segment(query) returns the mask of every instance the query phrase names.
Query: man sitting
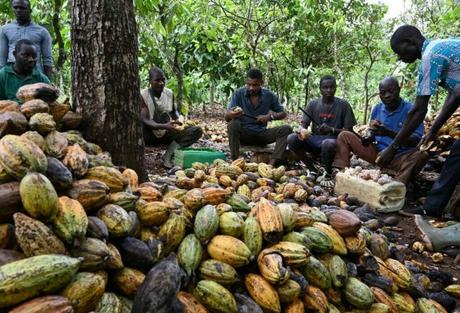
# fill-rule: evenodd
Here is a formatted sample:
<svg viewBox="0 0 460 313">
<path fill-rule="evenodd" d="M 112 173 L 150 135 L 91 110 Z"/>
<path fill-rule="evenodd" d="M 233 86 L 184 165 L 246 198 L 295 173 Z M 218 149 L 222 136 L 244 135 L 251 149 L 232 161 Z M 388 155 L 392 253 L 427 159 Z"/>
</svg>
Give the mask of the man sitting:
<svg viewBox="0 0 460 313">
<path fill-rule="evenodd" d="M 0 69 L 0 100 L 10 100 L 19 102 L 16 96 L 16 94 L 19 88 L 25 85 L 37 83 L 41 82 L 50 84 L 49 80 L 45 75 L 35 68 L 37 55 L 35 47 L 31 41 L 26 39 L 24 39 L 16 42 L 15 48 L 13 54 L 15 58 L 15 62 L 11 64 L 6 65 Z"/>
<path fill-rule="evenodd" d="M 165 144 L 169 144 L 167 149 L 162 158 L 164 167 L 171 168 L 173 165 L 173 156 L 177 148 L 189 146 L 199 140 L 203 133 L 202 128 L 195 126 L 183 127 L 179 120 L 179 114 L 175 106 L 173 94 L 171 90 L 165 87 L 165 76 L 162 70 L 158 68 L 152 68 L 149 72 L 149 77 L 150 87 L 141 91 L 142 101 L 141 117 L 144 125 L 144 138 L 146 145 Z"/>
<path fill-rule="evenodd" d="M 227 129 L 232 160 L 239 158 L 239 152 L 240 144 L 264 146 L 271 143 L 276 142 L 275 149 L 270 158 L 270 164 L 275 165 L 280 162 L 287 145 L 287 136 L 292 132 L 292 128 L 287 125 L 275 127 L 267 129 L 268 121 L 284 119 L 287 115 L 280 104 L 277 96 L 272 92 L 262 87 L 263 83 L 263 75 L 261 71 L 257 69 L 250 69 L 247 73 L 246 87 L 243 87 L 235 91 L 225 115 L 225 119 L 228 123 Z"/>
<path fill-rule="evenodd" d="M 308 165 L 312 161 L 307 158 L 306 152 L 321 156 L 321 165 L 327 173 L 331 173 L 331 166 L 335 152 L 336 138 L 343 130 L 351 130 L 356 123 L 352 108 L 348 102 L 342 99 L 335 97 L 336 87 L 336 81 L 334 77 L 328 75 L 321 78 L 320 83 L 320 88 L 321 98 L 313 100 L 309 103 L 305 110 L 308 115 L 304 114 L 302 122 L 303 129 L 298 133 L 291 134 L 288 138 L 288 147 L 304 164 Z M 304 137 L 303 134 L 312 123 L 312 134 Z"/>
<path fill-rule="evenodd" d="M 351 151 L 357 156 L 375 165 L 375 163 L 378 153 L 390 145 L 393 139 L 401 128 L 408 114 L 412 107 L 412 104 L 403 100 L 400 96 L 400 88 L 397 80 L 392 77 L 387 77 L 380 82 L 379 89 L 379 93 L 381 102 L 374 107 L 371 114 L 370 131 L 364 138 L 360 139 L 356 134 L 347 131 L 340 134 L 337 139 L 337 148 L 333 166 L 337 168 L 343 168 L 350 166 Z M 410 181 L 412 177 L 422 169 L 428 158 L 428 154 L 415 149 L 423 134 L 423 123 L 421 123 L 412 135 L 402 142 L 402 146 L 395 147 L 397 150 L 397 157 L 386 167 L 396 172 L 395 179 L 407 185 Z"/>
</svg>

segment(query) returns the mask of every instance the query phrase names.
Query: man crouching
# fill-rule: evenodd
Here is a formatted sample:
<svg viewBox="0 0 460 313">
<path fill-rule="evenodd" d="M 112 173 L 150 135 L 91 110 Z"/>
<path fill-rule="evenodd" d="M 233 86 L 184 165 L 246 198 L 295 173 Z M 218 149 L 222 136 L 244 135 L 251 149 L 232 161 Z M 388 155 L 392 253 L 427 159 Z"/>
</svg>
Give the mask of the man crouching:
<svg viewBox="0 0 460 313">
<path fill-rule="evenodd" d="M 267 123 L 270 121 L 284 119 L 287 115 L 283 108 L 280 104 L 277 96 L 272 92 L 262 87 L 263 83 L 263 75 L 261 71 L 257 69 L 250 69 L 247 73 L 246 86 L 235 91 L 232 98 L 225 115 L 225 119 L 228 123 L 227 128 L 232 160 L 239 158 L 239 152 L 240 144 L 247 145 L 264 146 L 271 143 L 276 142 L 274 151 L 270 158 L 270 165 L 277 165 L 281 160 L 287 145 L 287 136 L 292 132 L 292 128 L 287 125 L 280 126 L 267 129 Z"/>
<path fill-rule="evenodd" d="M 163 165 L 168 168 L 173 167 L 173 156 L 177 148 L 189 146 L 199 140 L 203 133 L 202 129 L 197 126 L 184 127 L 179 120 L 179 114 L 175 106 L 173 94 L 171 90 L 165 87 L 165 76 L 162 70 L 158 68 L 152 68 L 149 72 L 149 79 L 150 87 L 141 91 L 142 101 L 141 118 L 144 125 L 144 140 L 146 145 L 169 144 L 168 148 L 162 157 Z"/>
</svg>

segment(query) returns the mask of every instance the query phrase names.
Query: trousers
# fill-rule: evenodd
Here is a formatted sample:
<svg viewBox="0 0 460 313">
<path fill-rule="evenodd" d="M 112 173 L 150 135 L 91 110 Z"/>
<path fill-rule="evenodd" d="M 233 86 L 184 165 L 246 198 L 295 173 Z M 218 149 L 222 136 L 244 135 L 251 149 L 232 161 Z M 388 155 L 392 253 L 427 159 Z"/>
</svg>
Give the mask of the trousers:
<svg viewBox="0 0 460 313">
<path fill-rule="evenodd" d="M 426 200 L 423 208 L 433 216 L 441 216 L 455 190 L 457 185 L 460 181 L 460 139 L 457 139 L 451 149 L 450 154 L 443 165 L 439 179 L 435 182 L 427 196 Z"/>
<path fill-rule="evenodd" d="M 227 130 L 232 160 L 239 158 L 239 149 L 241 144 L 245 145 L 264 146 L 271 143 L 276 142 L 274 151 L 270 159 L 281 160 L 287 145 L 287 137 L 292 131 L 291 126 L 285 125 L 266 129 L 260 132 L 251 132 L 242 127 L 239 119 L 234 119 L 227 123 Z"/>
<path fill-rule="evenodd" d="M 329 168 L 332 163 L 334 159 L 335 152 L 336 146 L 336 137 L 331 136 L 313 135 L 304 140 L 299 139 L 297 134 L 291 134 L 288 138 L 288 144 L 289 150 L 296 154 L 304 154 L 307 152 L 311 153 L 315 155 L 320 155 L 321 165 L 326 168 Z"/>
<path fill-rule="evenodd" d="M 339 168 L 344 168 L 350 166 L 351 153 L 368 162 L 374 164 L 379 152 L 377 150 L 374 145 L 364 146 L 361 143 L 361 139 L 353 133 L 348 131 L 342 131 L 337 138 L 336 151 L 333 166 Z M 419 173 L 428 160 L 429 155 L 425 152 L 420 152 L 417 148 L 400 155 L 397 155 L 387 167 L 387 168 L 396 172 L 395 179 L 407 185 L 415 175 Z"/>
</svg>

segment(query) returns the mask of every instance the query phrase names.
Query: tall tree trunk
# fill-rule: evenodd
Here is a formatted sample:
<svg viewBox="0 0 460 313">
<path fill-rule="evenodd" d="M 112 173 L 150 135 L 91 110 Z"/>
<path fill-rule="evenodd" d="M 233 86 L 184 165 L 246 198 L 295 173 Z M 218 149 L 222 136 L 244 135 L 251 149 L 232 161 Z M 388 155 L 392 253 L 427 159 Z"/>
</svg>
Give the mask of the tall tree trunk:
<svg viewBox="0 0 460 313">
<path fill-rule="evenodd" d="M 111 153 L 114 163 L 121 166 L 127 166 L 137 171 L 140 176 L 144 178 L 144 145 L 140 115 L 140 103 L 137 34 L 133 1 L 119 0 L 71 0 L 72 79 L 72 100 L 77 109 L 83 116 L 83 131 L 86 139 L 98 144 L 105 150 Z"/>
<path fill-rule="evenodd" d="M 369 95 L 369 75 L 374 63 L 374 60 L 372 59 L 371 58 L 370 63 L 365 73 L 364 81 L 365 99 L 364 113 L 363 120 L 363 124 L 367 124 L 368 115 L 369 107 L 370 96 Z"/>
<path fill-rule="evenodd" d="M 56 63 L 56 69 L 60 72 L 65 61 L 66 56 L 63 38 L 61 33 L 60 18 L 60 13 L 62 9 L 62 0 L 56 0 L 54 1 L 55 7 L 54 5 L 53 23 L 53 27 L 55 34 L 56 41 L 58 45 L 58 59 Z"/>
<path fill-rule="evenodd" d="M 176 107 L 179 113 L 180 111 L 181 113 L 183 103 L 184 95 L 184 74 L 182 65 L 180 61 L 180 47 L 176 46 L 175 51 L 174 60 L 172 66 L 173 71 L 176 77 L 177 83 L 177 88 Z"/>
</svg>

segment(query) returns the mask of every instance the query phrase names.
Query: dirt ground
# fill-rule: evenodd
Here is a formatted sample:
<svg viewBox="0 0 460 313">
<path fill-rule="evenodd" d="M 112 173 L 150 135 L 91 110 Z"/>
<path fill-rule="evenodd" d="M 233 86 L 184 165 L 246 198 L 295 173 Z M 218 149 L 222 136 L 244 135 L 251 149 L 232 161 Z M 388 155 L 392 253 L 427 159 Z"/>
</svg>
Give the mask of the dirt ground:
<svg viewBox="0 0 460 313">
<path fill-rule="evenodd" d="M 399 214 L 392 214 L 397 216 L 399 220 L 399 224 L 389 229 L 383 230 L 392 233 L 396 244 L 404 246 L 404 253 L 407 260 L 414 260 L 432 269 L 450 273 L 455 277 L 457 285 L 460 283 L 460 248 L 454 248 L 448 249 L 443 253 L 444 257 L 443 261 L 439 263 L 433 262 L 431 252 L 417 253 L 411 249 L 412 245 L 415 241 L 421 241 L 421 236 L 415 225 L 413 217 L 406 216 Z M 226 136 L 226 124 L 220 114 L 212 113 L 216 111 L 210 110 L 211 112 L 206 115 L 193 113 L 188 117 L 194 120 L 203 128 L 204 132 L 203 138 L 193 146 L 213 148 L 217 150 L 223 151 L 229 156 L 228 143 Z M 166 175 L 167 171 L 161 166 L 160 158 L 166 146 L 160 146 L 158 147 L 146 147 L 146 167 L 149 174 Z M 295 119 L 291 117 L 290 124 L 295 123 Z M 411 206 L 415 205 L 412 201 L 405 205 Z M 382 220 L 390 215 L 381 215 Z M 459 302 L 456 308 L 460 308 Z"/>
</svg>

